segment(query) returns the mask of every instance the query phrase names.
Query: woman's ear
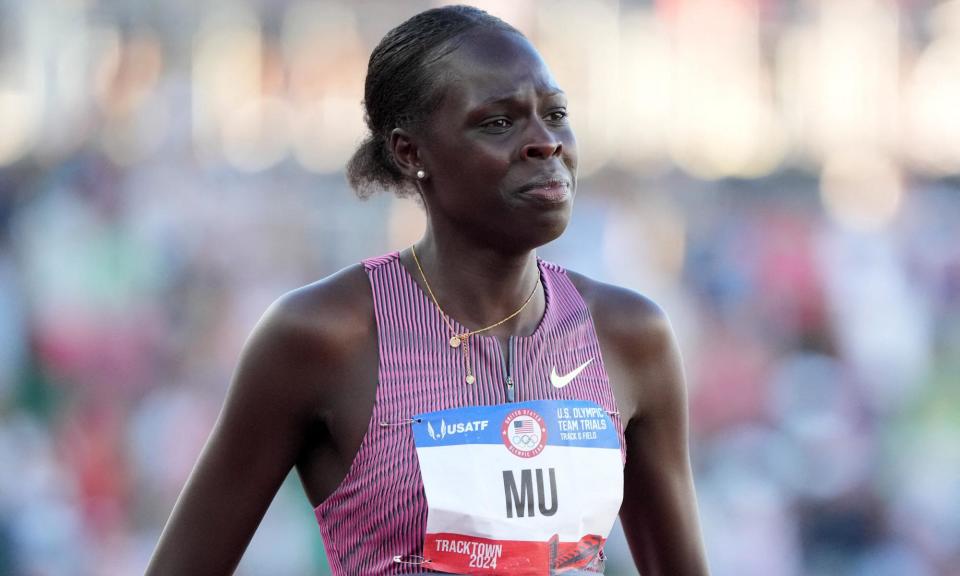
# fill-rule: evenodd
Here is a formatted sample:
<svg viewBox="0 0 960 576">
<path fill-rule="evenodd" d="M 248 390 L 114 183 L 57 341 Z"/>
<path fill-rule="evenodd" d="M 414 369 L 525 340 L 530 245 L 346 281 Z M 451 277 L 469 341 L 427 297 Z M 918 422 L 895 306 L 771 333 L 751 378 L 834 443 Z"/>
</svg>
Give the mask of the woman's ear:
<svg viewBox="0 0 960 576">
<path fill-rule="evenodd" d="M 420 161 L 419 149 L 417 145 L 414 141 L 410 133 L 402 128 L 394 128 L 391 132 L 389 141 L 389 145 L 395 162 L 400 171 L 408 178 L 414 180 L 418 180 L 418 172 L 422 173 L 423 167 Z"/>
</svg>

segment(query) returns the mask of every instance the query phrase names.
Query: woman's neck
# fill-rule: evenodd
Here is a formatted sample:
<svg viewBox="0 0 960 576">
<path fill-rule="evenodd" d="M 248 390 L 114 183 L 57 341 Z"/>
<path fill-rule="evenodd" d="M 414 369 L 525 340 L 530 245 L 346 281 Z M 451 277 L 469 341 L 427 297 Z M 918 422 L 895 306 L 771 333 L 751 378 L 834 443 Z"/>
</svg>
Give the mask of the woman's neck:
<svg viewBox="0 0 960 576">
<path fill-rule="evenodd" d="M 534 291 L 531 300 L 516 317 L 485 333 L 492 336 L 527 335 L 533 332 L 541 320 L 545 307 L 544 293 L 539 284 L 539 273 L 535 250 L 507 254 L 493 246 L 479 246 L 469 242 L 461 235 L 448 238 L 440 238 L 429 230 L 415 246 L 419 268 L 410 253 L 402 255 L 405 264 L 409 263 L 408 269 L 427 292 L 431 291 L 443 312 L 472 331 L 500 321 L 517 311 Z"/>
</svg>

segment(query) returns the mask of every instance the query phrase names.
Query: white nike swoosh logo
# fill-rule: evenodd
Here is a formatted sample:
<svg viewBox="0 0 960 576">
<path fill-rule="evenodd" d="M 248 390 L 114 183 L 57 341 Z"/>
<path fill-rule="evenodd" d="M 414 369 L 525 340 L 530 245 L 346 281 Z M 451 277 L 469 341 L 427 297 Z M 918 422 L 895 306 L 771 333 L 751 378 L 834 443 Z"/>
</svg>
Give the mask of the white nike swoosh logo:
<svg viewBox="0 0 960 576">
<path fill-rule="evenodd" d="M 556 373 L 556 367 L 554 366 L 550 375 L 550 379 L 553 386 L 557 388 L 563 388 L 568 384 L 595 359 L 591 358 L 568 374 L 560 376 Z"/>
</svg>

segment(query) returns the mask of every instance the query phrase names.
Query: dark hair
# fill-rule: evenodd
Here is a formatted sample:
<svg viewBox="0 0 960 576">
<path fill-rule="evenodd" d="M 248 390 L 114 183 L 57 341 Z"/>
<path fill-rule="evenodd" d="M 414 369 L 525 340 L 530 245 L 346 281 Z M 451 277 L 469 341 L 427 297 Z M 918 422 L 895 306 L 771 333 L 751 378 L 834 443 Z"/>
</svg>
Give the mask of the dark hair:
<svg viewBox="0 0 960 576">
<path fill-rule="evenodd" d="M 364 95 L 365 120 L 370 132 L 347 164 L 347 179 L 359 197 L 365 198 L 382 189 L 391 189 L 399 196 L 413 195 L 415 189 L 399 170 L 389 149 L 389 135 L 395 127 L 414 126 L 436 108 L 442 97 L 440 76 L 432 66 L 459 46 L 454 41 L 469 32 L 483 28 L 504 30 L 520 34 L 515 28 L 482 10 L 473 7 L 458 5 L 427 10 L 412 17 L 388 32 L 372 52 L 368 64 Z"/>
</svg>

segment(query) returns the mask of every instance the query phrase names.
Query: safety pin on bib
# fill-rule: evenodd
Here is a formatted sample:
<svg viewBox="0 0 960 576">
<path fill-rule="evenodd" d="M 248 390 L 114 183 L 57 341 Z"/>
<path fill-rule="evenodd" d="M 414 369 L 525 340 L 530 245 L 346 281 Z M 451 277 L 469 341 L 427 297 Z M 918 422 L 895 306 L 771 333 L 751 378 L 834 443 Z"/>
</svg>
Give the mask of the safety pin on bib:
<svg viewBox="0 0 960 576">
<path fill-rule="evenodd" d="M 433 560 L 428 560 L 424 557 L 420 555 L 397 555 L 392 558 L 394 563 L 416 566 L 420 566 L 431 563 Z"/>
<path fill-rule="evenodd" d="M 382 420 L 378 423 L 380 427 L 391 427 L 411 425 L 415 423 L 422 423 L 422 418 L 409 418 L 398 421 L 391 422 L 390 421 Z"/>
</svg>

